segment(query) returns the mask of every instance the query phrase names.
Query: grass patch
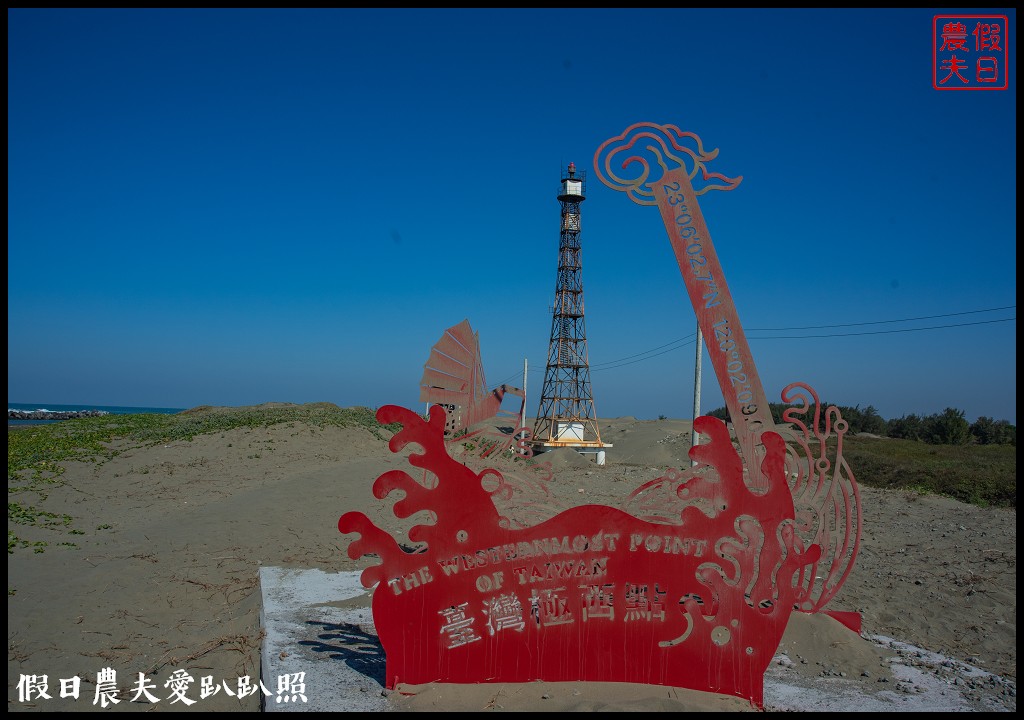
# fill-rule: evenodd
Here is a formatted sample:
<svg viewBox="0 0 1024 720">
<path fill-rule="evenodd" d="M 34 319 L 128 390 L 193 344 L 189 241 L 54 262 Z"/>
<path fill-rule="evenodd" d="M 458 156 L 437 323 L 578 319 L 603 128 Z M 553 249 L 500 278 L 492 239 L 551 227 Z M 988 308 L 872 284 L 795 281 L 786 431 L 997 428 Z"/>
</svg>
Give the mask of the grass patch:
<svg viewBox="0 0 1024 720">
<path fill-rule="evenodd" d="M 934 445 L 919 441 L 849 436 L 844 441 L 844 455 L 860 484 L 865 486 L 901 490 L 911 494 L 940 494 L 972 505 L 1016 508 L 1016 447 L 1008 445 Z"/>
<path fill-rule="evenodd" d="M 13 554 L 15 549 L 32 547 L 35 553 L 43 553 L 48 544 L 44 541 L 31 542 L 27 540 L 20 538 L 10 530 L 8 532 L 8 550 L 9 554 Z"/>
<path fill-rule="evenodd" d="M 31 506 L 26 507 L 16 502 L 8 502 L 8 519 L 19 524 L 33 526 L 54 527 L 59 526 L 68 527 L 72 520 L 71 516 L 66 514 L 59 515 Z"/>
<path fill-rule="evenodd" d="M 8 432 L 8 522 L 82 534 L 81 530 L 71 529 L 73 517 L 39 509 L 51 487 L 62 483 L 63 464 L 70 461 L 105 462 L 125 449 L 192 440 L 195 436 L 241 428 L 258 428 L 281 424 L 301 425 L 323 429 L 330 427 L 362 427 L 384 440 L 383 430 L 396 432 L 400 425 L 381 426 L 371 409 L 364 407 L 341 408 L 329 402 L 284 407 L 198 408 L 174 415 L 158 414 L 115 415 L 68 420 L 52 424 L 27 427 Z M 933 445 L 917 441 L 849 436 L 844 440 L 845 456 L 861 485 L 899 490 L 912 495 L 936 493 L 979 506 L 1016 507 L 1016 447 L 1008 445 Z M 9 554 L 17 548 L 32 547 L 35 552 L 43 552 L 46 542 L 28 542 L 9 530 Z M 11 493 L 34 492 L 39 498 L 35 505 L 9 501 Z"/>
<path fill-rule="evenodd" d="M 64 463 L 73 461 L 103 463 L 127 449 L 192 440 L 195 436 L 241 428 L 259 428 L 285 423 L 300 423 L 323 430 L 328 427 L 363 427 L 382 440 L 384 429 L 395 432 L 400 428 L 397 424 L 381 425 L 368 407 L 341 408 L 331 403 L 311 403 L 286 407 L 198 408 L 176 414 L 129 414 L 71 419 L 55 423 L 8 430 L 8 523 L 55 529 L 69 529 L 73 520 L 69 515 L 58 515 L 37 508 L 46 500 L 49 488 L 63 484 Z M 44 542 L 30 543 L 9 530 L 8 550 L 31 547 L 39 553 L 48 545 Z M 39 498 L 34 506 L 11 501 L 11 494 L 33 492 Z M 84 534 L 79 530 L 70 529 L 70 534 Z M 97 530 L 110 529 L 101 525 Z"/>
<path fill-rule="evenodd" d="M 397 432 L 398 425 L 383 426 L 377 421 L 372 410 L 365 407 L 341 408 L 330 403 L 312 403 L 295 407 L 201 408 L 172 415 L 162 414 L 111 415 L 67 420 L 57 423 L 21 428 L 8 434 L 8 463 L 9 491 L 33 489 L 40 490 L 43 484 L 58 482 L 63 469 L 59 464 L 66 461 L 100 461 L 117 455 L 118 451 L 109 447 L 115 440 L 126 441 L 129 446 L 139 447 L 177 441 L 189 441 L 200 435 L 240 428 L 266 427 L 277 424 L 299 422 L 322 429 L 329 427 L 364 427 L 383 440 L 382 428 Z"/>
</svg>

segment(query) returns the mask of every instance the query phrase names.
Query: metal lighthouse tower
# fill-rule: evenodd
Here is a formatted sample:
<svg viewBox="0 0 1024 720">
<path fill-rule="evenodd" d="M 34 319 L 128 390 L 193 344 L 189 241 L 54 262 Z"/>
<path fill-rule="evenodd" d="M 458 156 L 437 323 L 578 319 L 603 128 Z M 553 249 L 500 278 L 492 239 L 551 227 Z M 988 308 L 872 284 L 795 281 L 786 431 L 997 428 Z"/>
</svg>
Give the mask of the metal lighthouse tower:
<svg viewBox="0 0 1024 720">
<path fill-rule="evenodd" d="M 601 441 L 591 385 L 585 326 L 580 235 L 580 206 L 585 198 L 585 172 L 577 170 L 571 161 L 562 177 L 558 199 L 561 206 L 561 227 L 557 279 L 548 357 L 540 403 L 533 431 L 533 444 L 540 448 L 572 447 L 581 452 L 596 452 L 598 464 L 603 464 L 604 456 L 603 448 L 612 446 Z"/>
</svg>

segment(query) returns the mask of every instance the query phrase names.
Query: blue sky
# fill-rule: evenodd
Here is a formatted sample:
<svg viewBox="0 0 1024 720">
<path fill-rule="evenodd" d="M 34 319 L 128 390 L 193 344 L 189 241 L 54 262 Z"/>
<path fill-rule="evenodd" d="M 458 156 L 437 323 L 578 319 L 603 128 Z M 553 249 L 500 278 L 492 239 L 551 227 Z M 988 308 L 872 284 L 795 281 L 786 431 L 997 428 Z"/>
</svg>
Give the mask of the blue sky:
<svg viewBox="0 0 1024 720">
<path fill-rule="evenodd" d="M 600 184 L 591 164 L 598 145 L 638 121 L 675 124 L 721 152 L 708 169 L 745 179 L 734 192 L 702 195 L 700 202 L 767 393 L 773 401 L 790 381 L 809 381 L 827 402 L 875 407 L 886 418 L 961 408 L 971 420 L 983 415 L 1016 422 L 1016 28 L 1013 8 L 971 12 L 1009 15 L 1009 90 L 941 92 L 932 88 L 932 18 L 952 10 L 8 10 L 8 401 L 173 407 L 321 401 L 376 407 L 390 402 L 418 408 L 418 384 L 431 344 L 465 317 L 479 333 L 488 382 L 520 384 L 524 358 L 530 363 L 527 414 L 536 413 L 549 340 L 558 248 L 560 172 L 570 160 L 589 173 L 581 234 L 588 345 L 598 416 L 690 417 L 692 406 L 695 320 L 659 214 Z M 725 404 L 707 359 L 701 396 L 705 411 Z M 847 327 L 781 332 L 759 328 Z"/>
</svg>

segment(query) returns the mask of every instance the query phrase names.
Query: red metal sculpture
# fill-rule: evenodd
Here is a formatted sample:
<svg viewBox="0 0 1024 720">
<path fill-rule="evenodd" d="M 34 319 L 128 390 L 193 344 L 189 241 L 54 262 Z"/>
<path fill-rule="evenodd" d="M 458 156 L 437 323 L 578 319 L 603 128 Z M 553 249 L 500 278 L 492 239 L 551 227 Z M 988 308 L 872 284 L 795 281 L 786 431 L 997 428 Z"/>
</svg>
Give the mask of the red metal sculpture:
<svg viewBox="0 0 1024 720">
<path fill-rule="evenodd" d="M 639 122 L 599 146 L 593 161 L 599 178 L 608 186 L 625 192 L 638 205 L 658 205 L 697 320 L 708 343 L 709 354 L 747 467 L 746 484 L 757 493 L 766 483 L 759 471 L 764 451 L 761 439 L 765 429 L 775 429 L 769 405 L 720 263 L 696 198 L 710 190 L 734 190 L 743 179 L 710 172 L 705 165 L 719 155 L 717 149 L 706 151 L 700 138 L 675 126 Z M 780 429 L 789 439 L 787 471 L 798 514 L 798 530 L 805 543 L 819 545 L 824 552 L 820 567 L 816 564 L 801 580 L 810 590 L 799 609 L 810 612 L 820 611 L 836 593 L 851 570 L 857 554 L 861 528 L 860 500 L 855 479 L 842 455 L 842 441 L 848 426 L 834 406 L 822 411 L 817 395 L 809 386 L 794 382 L 783 391 L 782 400 L 799 405 L 786 411 L 783 420 L 793 427 Z M 652 492 L 664 502 L 664 479 L 657 479 L 633 494 Z M 835 616 L 852 627 L 859 627 L 859 618 L 846 612 Z M 827 441 L 834 435 L 838 441 L 831 447 Z M 809 425 L 804 419 L 812 411 Z M 650 511 L 651 499 L 644 503 Z"/>
<path fill-rule="evenodd" d="M 659 205 L 692 303 L 706 337 L 742 453 L 736 454 L 726 423 L 711 417 L 696 418 L 693 428 L 708 439 L 689 451 L 696 467 L 669 471 L 628 494 L 620 508 L 595 505 L 569 507 L 530 523 L 501 510 L 511 502 L 544 504 L 550 468 L 534 465 L 505 472 L 460 455 L 460 446 L 445 437 L 445 409 L 433 405 L 427 420 L 407 409 L 388 405 L 378 410 L 378 420 L 403 426 L 389 443 L 395 453 L 412 444 L 422 449 L 409 455 L 410 464 L 422 470 L 422 481 L 399 469 L 382 474 L 372 486 L 377 499 L 401 491 L 393 509 L 397 518 L 427 517 L 407 533 L 416 548 L 405 547 L 359 512 L 345 513 L 338 522 L 340 532 L 360 534 L 347 548 L 350 558 L 376 555 L 380 562 L 363 570 L 362 584 L 374 587 L 373 616 L 386 655 L 386 687 L 429 682 L 622 681 L 683 687 L 740 696 L 761 707 L 763 676 L 793 611 L 820 612 L 843 584 L 856 558 L 860 529 L 860 506 L 855 481 L 841 454 L 846 425 L 834 407 L 822 411 L 813 390 L 797 383 L 784 390 L 789 428 L 776 428 L 696 198 L 708 189 L 730 189 L 739 183 L 705 169 L 717 151 L 706 152 L 696 135 L 643 122 L 602 145 L 594 159 L 601 180 L 626 191 L 637 203 Z M 662 171 L 655 179 L 642 152 L 648 151 Z M 612 170 L 614 158 L 620 170 L 633 169 L 632 180 L 623 180 Z M 857 618 L 839 616 L 853 627 Z"/>
<path fill-rule="evenodd" d="M 543 523 L 523 529 L 509 527 L 499 514 L 485 484 L 487 477 L 450 458 L 444 438 L 443 408 L 432 408 L 429 421 L 402 407 L 386 406 L 378 410 L 378 420 L 404 426 L 389 443 L 396 453 L 412 442 L 423 448 L 409 457 L 411 465 L 430 471 L 439 481 L 430 489 L 400 469 L 380 475 L 372 489 L 379 499 L 398 489 L 405 495 L 393 505 L 397 518 L 428 510 L 436 522 L 413 526 L 408 539 L 426 545 L 426 552 L 408 552 L 360 512 L 342 515 L 338 530 L 362 536 L 348 547 L 352 559 L 375 553 L 382 562 L 363 570 L 362 583 L 377 588 L 372 599 L 375 622 L 386 655 L 386 686 L 442 680 L 459 683 L 586 680 L 660 684 L 736 695 L 761 705 L 763 676 L 803 590 L 797 578 L 820 558 L 820 547 L 805 547 L 796 532 L 793 503 L 786 477 L 786 447 L 777 433 L 765 432 L 762 471 L 768 486 L 756 495 L 742 483 L 743 466 L 722 420 L 700 417 L 695 425 L 710 441 L 693 449 L 694 458 L 714 469 L 714 481 L 695 475 L 680 490 L 682 508 L 675 525 L 652 523 L 611 507 L 591 505 L 572 508 Z"/>
<path fill-rule="evenodd" d="M 508 417 L 521 418 L 525 396 L 522 390 L 505 384 L 493 390 L 488 390 L 484 373 L 479 343 L 479 334 L 474 332 L 466 318 L 460 323 L 447 329 L 431 349 L 420 384 L 420 401 L 443 405 L 448 412 L 447 432 L 453 434 L 503 413 L 501 406 L 506 394 L 520 397 L 522 402 L 516 414 L 504 413 Z"/>
</svg>

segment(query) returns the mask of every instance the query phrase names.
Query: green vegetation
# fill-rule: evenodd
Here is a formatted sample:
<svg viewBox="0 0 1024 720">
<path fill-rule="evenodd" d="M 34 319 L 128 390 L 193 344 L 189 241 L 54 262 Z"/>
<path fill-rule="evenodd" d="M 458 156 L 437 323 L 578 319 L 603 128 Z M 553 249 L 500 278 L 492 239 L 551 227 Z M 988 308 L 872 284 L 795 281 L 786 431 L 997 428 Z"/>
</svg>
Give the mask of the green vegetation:
<svg viewBox="0 0 1024 720">
<path fill-rule="evenodd" d="M 1005 420 L 996 420 L 982 415 L 974 424 L 968 422 L 963 411 L 953 408 L 947 408 L 941 413 L 928 416 L 907 415 L 888 421 L 881 417 L 872 405 L 862 409 L 858 406 L 836 406 L 849 426 L 849 433 L 866 433 L 893 438 L 923 441 L 930 444 L 949 445 L 979 444 L 984 445 L 1016 445 L 1016 427 Z M 770 403 L 770 409 L 775 423 L 783 423 L 785 410 L 798 407 L 792 404 Z M 721 407 L 706 414 L 729 422 L 727 408 Z M 813 404 L 808 412 L 799 416 L 808 423 L 815 417 Z M 829 403 L 822 403 L 822 407 L 829 407 Z"/>
<path fill-rule="evenodd" d="M 1016 507 L 1016 427 L 1003 420 L 997 421 L 984 417 L 972 424 L 965 419 L 963 412 L 952 407 L 932 416 L 909 415 L 887 421 L 879 416 L 875 408 L 836 406 L 849 425 L 849 433 L 844 440 L 844 454 L 860 485 L 896 489 L 918 494 L 934 493 L 981 506 Z M 795 405 L 771 404 L 772 416 L 778 424 L 784 422 L 784 411 Z M 719 408 L 707 414 L 729 421 L 727 408 Z M 813 418 L 813 409 L 805 417 Z"/>
<path fill-rule="evenodd" d="M 101 463 L 117 455 L 125 449 L 190 440 L 199 435 L 239 428 L 253 428 L 297 422 L 321 429 L 328 427 L 364 427 L 382 439 L 381 428 L 397 432 L 398 424 L 383 426 L 376 420 L 373 410 L 365 407 L 341 408 L 331 403 L 312 403 L 295 406 L 262 406 L 238 408 L 197 408 L 173 415 L 160 414 L 111 415 L 67 420 L 52 424 L 23 427 L 8 431 L 8 494 L 36 493 L 39 503 L 45 501 L 50 487 L 62 484 L 63 462 L 74 461 Z M 57 515 L 8 499 L 8 523 L 47 528 L 69 528 L 74 519 L 68 515 Z M 47 542 L 30 543 L 8 530 L 8 551 L 31 546 L 37 552 L 44 552 Z M 81 530 L 70 529 L 71 534 L 83 534 Z"/>
<path fill-rule="evenodd" d="M 9 530 L 8 533 L 8 551 L 11 555 L 16 548 L 22 548 L 33 547 L 34 552 L 39 553 L 44 552 L 47 543 L 43 541 L 39 541 L 32 543 L 19 537 Z"/>
<path fill-rule="evenodd" d="M 33 482 L 53 482 L 64 471 L 57 463 L 70 460 L 95 461 L 115 456 L 120 451 L 109 447 L 116 440 L 126 443 L 128 447 L 139 447 L 184 440 L 188 441 L 199 435 L 239 428 L 255 428 L 291 422 L 300 422 L 322 429 L 329 426 L 366 428 L 380 437 L 381 426 L 396 431 L 398 426 L 382 426 L 368 407 L 341 408 L 331 403 L 312 403 L 299 406 L 231 408 L 198 408 L 173 415 L 161 414 L 110 415 L 99 417 L 74 419 L 51 424 L 25 427 L 8 433 L 8 482 L 24 482 L 26 478 L 19 479 L 20 471 L 29 470 Z"/>
<path fill-rule="evenodd" d="M 938 445 L 912 440 L 860 437 L 846 437 L 844 441 L 844 455 L 860 485 L 904 490 L 909 492 L 938 494 L 979 506 L 1016 507 L 1016 448 L 1010 445 L 982 445 L 976 444 Z"/>
<path fill-rule="evenodd" d="M 328 427 L 363 427 L 383 439 L 382 429 L 397 432 L 398 424 L 382 426 L 368 407 L 341 408 L 328 402 L 295 406 L 235 408 L 199 408 L 174 415 L 152 414 L 102 416 L 22 428 L 8 432 L 8 521 L 14 524 L 61 531 L 77 536 L 85 533 L 73 527 L 73 517 L 38 509 L 51 487 L 62 484 L 63 462 L 74 461 L 102 463 L 127 449 L 190 440 L 195 436 L 238 428 L 258 428 L 290 422 L 321 429 Z M 951 408 L 939 415 L 921 418 L 909 416 L 888 422 L 878 417 L 873 408 L 856 408 L 839 408 L 852 428 L 845 441 L 845 455 L 861 485 L 897 489 L 915 493 L 936 493 L 981 506 L 1016 507 L 1016 479 L 1015 426 L 983 417 L 969 425 L 961 412 Z M 8 552 L 30 547 L 39 554 L 49 546 L 46 541 L 27 541 L 8 529 Z M 903 432 L 920 439 L 856 437 L 856 432 L 880 435 Z M 33 504 L 9 496 L 29 492 L 39 499 Z M 482 438 L 473 443 L 473 449 L 488 448 L 493 441 Z M 772 407 L 780 422 L 784 405 Z M 725 408 L 708 414 L 726 417 Z M 74 542 L 57 544 L 74 548 Z M 97 531 L 111 529 L 105 523 Z"/>
</svg>

